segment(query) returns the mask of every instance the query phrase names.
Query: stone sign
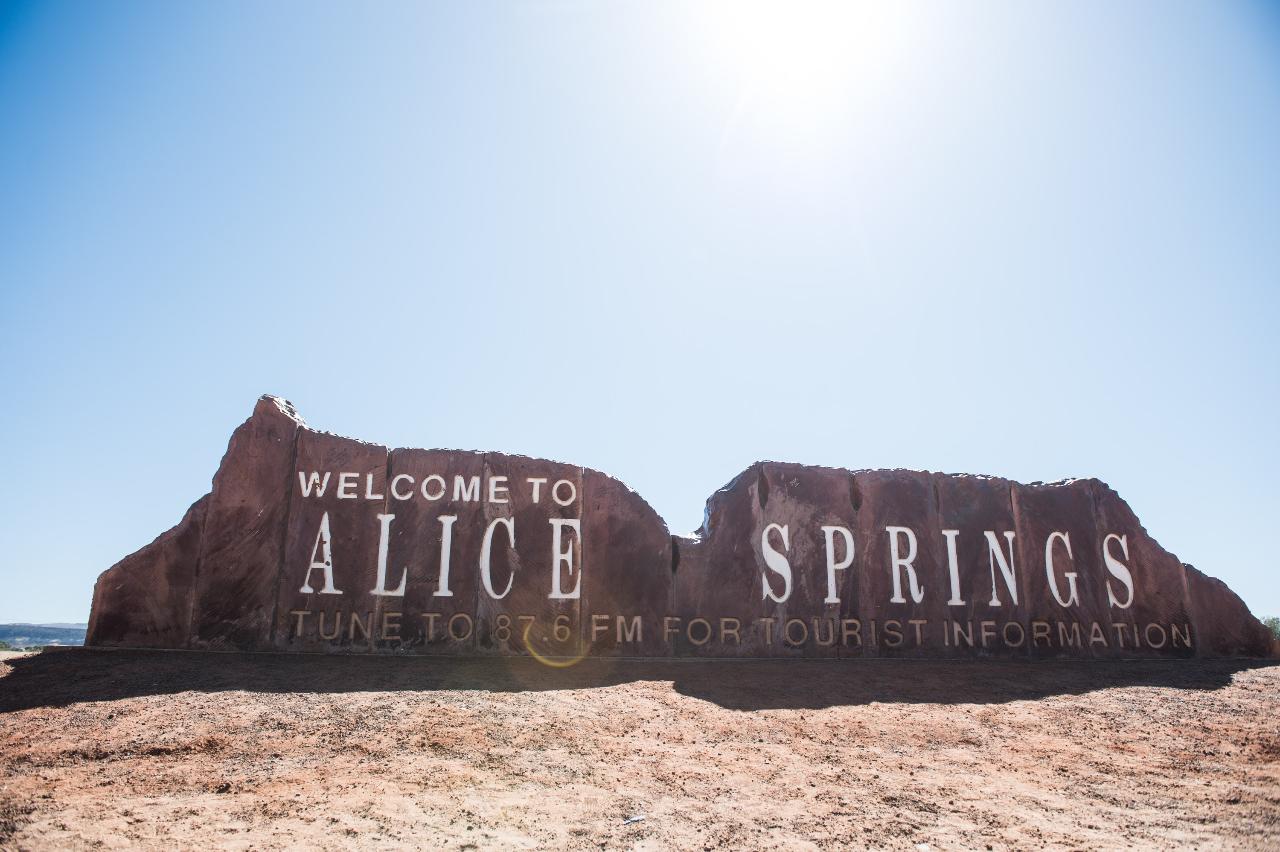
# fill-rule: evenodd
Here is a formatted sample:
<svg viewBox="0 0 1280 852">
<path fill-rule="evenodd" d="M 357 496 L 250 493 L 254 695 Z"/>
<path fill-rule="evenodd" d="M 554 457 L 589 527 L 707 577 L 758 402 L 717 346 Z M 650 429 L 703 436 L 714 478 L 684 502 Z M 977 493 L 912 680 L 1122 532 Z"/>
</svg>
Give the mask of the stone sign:
<svg viewBox="0 0 1280 852">
<path fill-rule="evenodd" d="M 249 420 L 236 430 L 209 493 L 192 506 L 177 526 L 103 573 L 96 584 L 86 644 L 103 647 L 534 656 L 558 666 L 587 655 L 745 657 L 1085 657 L 1275 655 L 1273 637 L 1230 589 L 1163 550 L 1116 492 L 1095 479 L 1024 485 L 999 478 L 899 470 L 847 470 L 757 462 L 712 496 L 698 534 L 674 537 L 649 505 L 621 482 L 595 470 L 522 456 L 449 450 L 391 449 L 310 429 L 284 399 L 262 397 Z"/>
</svg>

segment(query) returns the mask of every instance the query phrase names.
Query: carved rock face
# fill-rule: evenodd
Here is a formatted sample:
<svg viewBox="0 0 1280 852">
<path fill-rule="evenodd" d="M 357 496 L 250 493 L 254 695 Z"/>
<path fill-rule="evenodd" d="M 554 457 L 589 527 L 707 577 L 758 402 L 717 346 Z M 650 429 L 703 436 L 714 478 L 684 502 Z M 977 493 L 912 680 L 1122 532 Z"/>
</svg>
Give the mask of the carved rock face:
<svg viewBox="0 0 1280 852">
<path fill-rule="evenodd" d="M 102 646 L 381 653 L 536 655 L 556 666 L 588 654 L 629 656 L 970 657 L 1274 655 L 1277 648 L 1269 633 L 1225 585 L 1181 563 L 1151 539 L 1119 495 L 1097 480 L 1025 485 L 995 478 L 896 470 L 853 471 L 767 462 L 755 464 L 710 498 L 703 528 L 696 537 L 673 537 L 651 506 L 620 482 L 595 470 L 519 456 L 448 450 L 393 449 L 312 430 L 284 400 L 264 396 L 231 440 L 210 492 L 171 530 L 102 574 L 95 588 L 87 644 Z"/>
</svg>

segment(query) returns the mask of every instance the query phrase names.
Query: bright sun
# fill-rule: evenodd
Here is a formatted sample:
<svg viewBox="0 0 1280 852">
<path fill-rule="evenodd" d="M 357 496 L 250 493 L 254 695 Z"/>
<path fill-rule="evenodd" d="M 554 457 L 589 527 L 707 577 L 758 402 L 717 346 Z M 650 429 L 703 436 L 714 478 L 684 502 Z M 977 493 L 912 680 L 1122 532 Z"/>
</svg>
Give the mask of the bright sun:
<svg viewBox="0 0 1280 852">
<path fill-rule="evenodd" d="M 793 2 L 746 1 L 742 2 L 712 2 L 703 7 L 707 14 L 703 26 L 711 61 L 736 89 L 736 108 L 728 133 L 772 134 L 791 147 L 807 148 L 830 130 L 833 124 L 874 106 L 873 102 L 889 95 L 909 53 L 918 55 L 916 18 L 909 4 L 826 0 L 797 0 Z"/>
</svg>

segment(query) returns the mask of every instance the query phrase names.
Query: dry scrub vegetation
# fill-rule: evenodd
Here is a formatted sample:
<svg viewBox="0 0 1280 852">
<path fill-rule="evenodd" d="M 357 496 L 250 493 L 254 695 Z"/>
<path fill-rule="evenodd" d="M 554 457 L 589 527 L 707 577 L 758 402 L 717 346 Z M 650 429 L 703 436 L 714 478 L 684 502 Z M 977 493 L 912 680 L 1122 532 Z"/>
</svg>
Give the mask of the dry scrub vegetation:
<svg viewBox="0 0 1280 852">
<path fill-rule="evenodd" d="M 1274 848 L 1280 841 L 1280 667 L 1224 661 L 1070 663 L 976 662 L 585 662 L 568 671 L 550 671 L 529 660 L 372 659 L 139 652 L 62 651 L 0 660 L 0 848 L 170 847 L 693 848 L 1096 848 L 1189 846 Z"/>
</svg>

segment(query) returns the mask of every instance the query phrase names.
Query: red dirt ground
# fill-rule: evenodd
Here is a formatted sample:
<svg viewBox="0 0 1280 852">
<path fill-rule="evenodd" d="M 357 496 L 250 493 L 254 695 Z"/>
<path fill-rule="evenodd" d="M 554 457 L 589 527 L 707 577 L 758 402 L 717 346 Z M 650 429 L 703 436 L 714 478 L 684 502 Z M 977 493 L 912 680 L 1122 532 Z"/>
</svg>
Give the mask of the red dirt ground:
<svg viewBox="0 0 1280 852">
<path fill-rule="evenodd" d="M 74 650 L 0 660 L 0 848 L 198 847 L 659 848 L 1099 848 L 1187 846 L 1257 848 L 1280 847 L 1280 666 L 1231 661 L 1105 662 L 636 662 L 591 660 L 562 672 L 526 660 L 443 660 Z"/>
</svg>

